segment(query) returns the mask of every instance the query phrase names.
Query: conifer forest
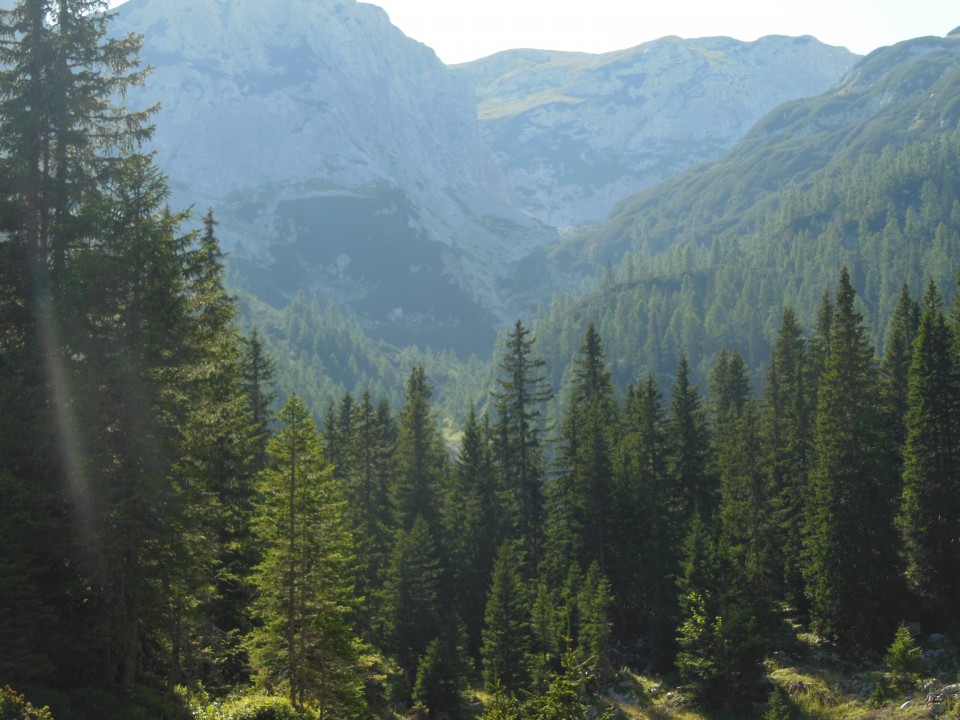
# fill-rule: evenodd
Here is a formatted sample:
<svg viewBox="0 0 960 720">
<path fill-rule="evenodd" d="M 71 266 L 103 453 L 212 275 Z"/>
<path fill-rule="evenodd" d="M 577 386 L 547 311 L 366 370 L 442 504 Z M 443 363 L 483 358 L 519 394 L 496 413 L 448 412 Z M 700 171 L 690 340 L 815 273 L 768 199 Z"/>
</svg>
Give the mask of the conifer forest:
<svg viewBox="0 0 960 720">
<path fill-rule="evenodd" d="M 102 0 L 22 0 L 0 12 L 0 695 L 0 718 L 223 720 L 288 719 L 572 720 L 582 718 L 878 718 L 929 682 L 948 687 L 928 711 L 959 718 L 960 585 L 960 180 L 960 130 L 858 156 L 847 165 L 780 193 L 779 205 L 750 218 L 741 243 L 720 232 L 671 248 L 633 245 L 580 296 L 567 295 L 503 330 L 489 361 L 425 352 L 384 360 L 350 320 L 301 298 L 261 327 L 249 296 L 229 288 L 215 210 L 171 207 L 169 182 L 146 149 L 157 108 L 126 106 L 127 90 L 151 84 L 136 35 L 116 37 Z M 333 338 L 343 347 L 339 376 L 310 373 L 301 361 Z M 844 716 L 838 688 L 856 673 L 866 678 Z M 860 239 L 857 254 L 841 251 L 852 235 Z M 814 248 L 808 261 L 797 258 L 801 241 Z M 828 667 L 832 680 L 801 674 Z"/>
</svg>

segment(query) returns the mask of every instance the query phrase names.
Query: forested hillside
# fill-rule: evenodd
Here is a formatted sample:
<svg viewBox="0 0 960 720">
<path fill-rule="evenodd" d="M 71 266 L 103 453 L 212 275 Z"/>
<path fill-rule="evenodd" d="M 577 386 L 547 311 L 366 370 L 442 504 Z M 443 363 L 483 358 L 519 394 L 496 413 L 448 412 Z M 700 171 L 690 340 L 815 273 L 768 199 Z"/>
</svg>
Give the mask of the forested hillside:
<svg viewBox="0 0 960 720">
<path fill-rule="evenodd" d="M 881 349 L 886 342 L 889 320 L 903 281 L 919 289 L 931 278 L 950 296 L 960 228 L 957 109 L 960 98 L 960 37 L 923 38 L 876 51 L 855 67 L 846 85 L 821 97 L 787 104 L 766 118 L 720 162 L 690 171 L 624 203 L 597 232 L 555 250 L 553 262 L 571 272 L 597 273 L 596 288 L 585 295 L 560 298 L 535 326 L 556 381 L 589 322 L 595 322 L 607 340 L 617 385 L 621 388 L 647 370 L 665 383 L 682 353 L 688 356 L 701 383 L 723 347 L 740 351 L 757 381 L 761 379 L 784 304 L 794 307 L 806 326 L 813 325 L 821 298 L 841 266 L 847 265 L 860 293 L 860 302 Z"/>
<path fill-rule="evenodd" d="M 782 192 L 755 238 L 722 237 L 707 245 L 683 244 L 659 256 L 629 255 L 583 299 L 559 299 L 532 330 L 519 320 L 503 336 L 492 367 L 392 350 L 368 340 L 335 309 L 299 300 L 281 317 L 227 292 L 214 212 L 190 232 L 188 214 L 168 207 L 169 187 L 143 146 L 154 110 L 119 105 L 125 89 L 149 81 L 137 62 L 139 37 L 110 38 L 101 0 L 24 0 L 0 15 L 0 644 L 0 718 L 235 720 L 243 718 L 478 718 L 482 720 L 568 720 L 591 717 L 834 718 L 892 713 L 917 686 L 928 694 L 911 716 L 957 713 L 960 552 L 960 306 L 956 289 L 960 134 L 955 128 L 889 147 Z M 438 414 L 434 370 L 462 405 L 463 423 Z M 332 359 L 322 376 L 306 369 L 322 347 Z M 241 330 L 239 307 L 264 329 Z M 278 398 L 279 362 L 282 353 L 287 388 Z M 854 690 L 841 674 L 870 678 Z"/>
</svg>

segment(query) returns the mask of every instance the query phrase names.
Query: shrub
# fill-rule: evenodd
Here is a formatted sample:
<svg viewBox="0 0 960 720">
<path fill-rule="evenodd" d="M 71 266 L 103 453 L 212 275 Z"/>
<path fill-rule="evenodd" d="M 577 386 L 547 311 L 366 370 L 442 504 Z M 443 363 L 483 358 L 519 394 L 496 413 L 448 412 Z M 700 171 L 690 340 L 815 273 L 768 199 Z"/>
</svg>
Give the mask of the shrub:
<svg viewBox="0 0 960 720">
<path fill-rule="evenodd" d="M 8 686 L 4 686 L 0 696 L 0 720 L 53 720 L 53 717 L 47 707 L 35 708 L 31 703 L 27 702 L 23 695 L 18 694 Z"/>
<path fill-rule="evenodd" d="M 914 685 L 923 669 L 923 656 L 921 648 L 916 644 L 908 629 L 902 623 L 896 632 L 894 639 L 887 651 L 885 657 L 885 663 L 888 669 L 894 676 L 896 682 L 901 686 L 909 686 Z"/>
<path fill-rule="evenodd" d="M 218 720 L 302 720 L 305 716 L 292 706 L 287 698 L 275 696 L 257 695 L 247 695 L 234 700 L 226 702 L 221 706 Z"/>
<path fill-rule="evenodd" d="M 764 720 L 791 720 L 792 714 L 789 700 L 785 691 L 779 686 L 775 687 L 770 696 L 768 702 L 767 710 L 763 717 Z"/>
</svg>

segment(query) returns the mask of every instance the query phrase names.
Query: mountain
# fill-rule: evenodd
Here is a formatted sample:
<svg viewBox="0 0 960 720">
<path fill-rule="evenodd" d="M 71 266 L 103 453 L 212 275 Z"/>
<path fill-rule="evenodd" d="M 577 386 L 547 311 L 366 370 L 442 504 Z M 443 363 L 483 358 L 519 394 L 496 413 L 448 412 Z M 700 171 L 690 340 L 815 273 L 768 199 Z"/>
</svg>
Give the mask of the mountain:
<svg viewBox="0 0 960 720">
<path fill-rule="evenodd" d="M 544 263 L 545 249 L 562 239 L 556 225 L 569 221 L 524 203 L 515 183 L 518 159 L 504 154 L 504 143 L 522 144 L 526 122 L 540 122 L 537 141 L 583 157 L 562 184 L 571 206 L 600 199 L 607 207 L 623 193 L 692 162 L 715 154 L 746 130 L 751 117 L 784 98 L 821 90 L 853 60 L 850 54 L 807 39 L 774 38 L 749 44 L 727 40 L 683 41 L 669 39 L 628 51 L 593 57 L 531 52 L 496 56 L 467 69 L 446 67 L 429 48 L 403 35 L 380 8 L 353 0 L 131 0 L 118 8 L 113 32 L 144 34 L 143 60 L 154 68 L 145 88 L 127 99 L 133 107 L 161 102 L 152 148 L 170 180 L 174 204 L 214 208 L 222 242 L 231 255 L 231 282 L 278 309 L 288 305 L 298 292 L 345 307 L 371 337 L 397 345 L 456 349 L 459 354 L 489 354 L 496 329 L 530 310 L 569 280 Z M 516 114 L 513 141 L 505 108 L 495 111 L 505 121 L 491 134 L 491 96 L 476 106 L 477 68 L 488 68 L 484 88 L 513 86 L 531 112 Z M 529 103 L 544 82 L 577 100 L 575 120 L 542 125 L 549 102 Z M 506 67 L 523 57 L 539 59 L 508 83 Z M 628 158 L 615 171 L 616 181 L 595 184 L 591 177 L 607 177 L 612 157 Z M 580 134 L 590 143 L 606 138 L 594 155 L 573 149 Z M 552 84 L 553 64 L 567 80 Z M 724 109 L 721 130 L 715 123 L 717 106 Z M 653 139 L 641 147 L 632 140 L 638 135 Z"/>
<path fill-rule="evenodd" d="M 834 86 L 859 57 L 844 49 L 825 45 L 813 38 L 770 36 L 749 43 L 721 37 L 686 40 L 671 36 L 621 51 L 597 55 L 515 49 L 451 68 L 469 81 L 477 94 L 480 128 L 503 171 L 515 202 L 534 216 L 556 227 L 581 226 L 601 222 L 618 201 L 668 178 L 696 163 L 716 159 L 768 112 L 785 101 L 818 95 Z"/>
<path fill-rule="evenodd" d="M 742 141 L 715 163 L 699 166 L 623 202 L 595 232 L 572 239 L 552 251 L 549 261 L 565 271 L 599 278 L 590 293 L 560 297 L 534 326 L 556 383 L 561 383 L 560 369 L 574 355 L 588 323 L 595 323 L 603 338 L 616 380 L 621 388 L 651 373 L 667 388 L 680 356 L 687 356 L 699 382 L 704 382 L 721 349 L 738 350 L 761 383 L 784 307 L 792 307 L 808 332 L 814 327 L 823 295 L 835 287 L 842 267 L 847 266 L 858 293 L 858 304 L 882 352 L 903 282 L 917 300 L 932 279 L 951 302 L 960 258 L 960 36 L 920 38 L 875 51 L 860 61 L 836 88 L 818 97 L 784 104 L 763 118 Z"/>
<path fill-rule="evenodd" d="M 478 350 L 489 348 L 494 326 L 512 314 L 499 282 L 519 257 L 555 238 L 555 232 L 512 207 L 478 128 L 471 94 L 426 47 L 404 36 L 378 7 L 349 0 L 132 0 L 119 8 L 114 31 L 144 33 L 143 60 L 154 68 L 146 89 L 130 103 L 161 101 L 154 147 L 179 201 L 214 207 L 238 282 L 278 307 L 286 304 L 299 288 L 349 306 L 372 333 L 397 342 L 452 343 Z"/>
<path fill-rule="evenodd" d="M 960 116 L 960 36 L 953 34 L 944 38 L 930 37 L 915 39 L 877 50 L 858 62 L 832 90 L 819 96 L 785 103 L 759 121 L 732 150 L 715 163 L 686 171 L 645 192 L 623 200 L 598 230 L 583 242 L 570 242 L 556 257 L 602 266 L 632 248 L 660 252 L 680 242 L 703 244 L 724 233 L 751 236 L 765 212 L 774 211 L 784 189 L 808 187 L 815 173 L 836 172 L 855 163 L 861 155 L 878 155 L 885 149 L 918 140 L 931 140 L 957 127 Z"/>
</svg>

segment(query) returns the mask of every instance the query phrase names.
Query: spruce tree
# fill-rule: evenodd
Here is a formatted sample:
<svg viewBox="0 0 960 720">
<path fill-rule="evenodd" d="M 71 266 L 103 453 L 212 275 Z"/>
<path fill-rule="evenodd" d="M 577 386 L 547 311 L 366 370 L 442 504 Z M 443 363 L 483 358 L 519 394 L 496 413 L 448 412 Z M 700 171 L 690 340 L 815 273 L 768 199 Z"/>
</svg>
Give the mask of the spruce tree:
<svg viewBox="0 0 960 720">
<path fill-rule="evenodd" d="M 803 516 L 807 497 L 807 478 L 812 455 L 814 408 L 816 404 L 814 382 L 809 367 L 808 351 L 794 312 L 785 308 L 772 354 L 763 401 L 761 428 L 766 466 L 771 486 L 771 519 L 777 530 L 775 544 L 783 585 L 783 596 L 797 608 L 805 605 L 804 587 L 801 569 Z"/>
<path fill-rule="evenodd" d="M 432 640 L 441 635 L 444 628 L 441 599 L 442 573 L 433 536 L 426 520 L 419 514 L 413 521 L 409 530 L 398 529 L 388 571 L 386 589 L 390 615 L 389 619 L 391 644 L 401 668 L 407 693 L 412 692 L 419 660 Z"/>
<path fill-rule="evenodd" d="M 269 464 L 260 476 L 260 496 L 255 523 L 256 539 L 265 552 L 254 576 L 259 595 L 253 608 L 260 625 L 249 635 L 250 660 L 257 676 L 263 681 L 284 688 L 292 705 L 299 707 L 309 704 L 320 706 L 322 717 L 339 717 L 357 712 L 363 707 L 358 656 L 360 646 L 352 631 L 350 609 L 353 603 L 352 543 L 345 517 L 345 503 L 330 468 L 323 458 L 319 435 L 310 413 L 298 396 L 292 394 L 278 417 L 282 428 L 268 446 Z"/>
<path fill-rule="evenodd" d="M 910 368 L 902 499 L 899 518 L 907 564 L 906 572 L 910 587 L 919 599 L 924 615 L 937 627 L 944 628 L 953 622 L 953 615 L 960 590 L 960 500 L 960 381 L 957 357 L 953 349 L 955 339 L 942 310 L 942 297 L 932 281 L 923 300 L 923 309 Z"/>
<path fill-rule="evenodd" d="M 427 379 L 424 367 L 418 363 L 413 368 L 407 381 L 405 396 L 406 402 L 400 413 L 398 436 L 396 446 L 397 477 L 393 486 L 393 498 L 396 526 L 409 531 L 418 515 L 426 520 L 435 538 L 439 529 L 439 492 L 446 466 L 446 454 L 436 423 L 436 417 L 430 402 L 433 390 Z"/>
<path fill-rule="evenodd" d="M 634 478 L 629 484 L 635 488 L 636 517 L 630 546 L 636 554 L 634 561 L 634 583 L 622 585 L 618 592 L 618 607 L 631 609 L 649 648 L 649 660 L 656 667 L 663 668 L 672 656 L 677 616 L 676 576 L 679 568 L 678 553 L 687 519 L 683 514 L 681 490 L 671 480 L 668 468 L 668 452 L 667 421 L 662 396 L 653 377 L 648 375 L 646 382 L 627 400 L 625 432 L 622 444 L 623 471 Z"/>
<path fill-rule="evenodd" d="M 914 340 L 917 334 L 920 316 L 920 307 L 912 297 L 908 285 L 903 283 L 891 321 L 891 325 L 885 350 L 880 367 L 887 407 L 888 418 L 891 428 L 891 436 L 899 454 L 906 439 L 905 421 L 907 412 L 909 384 L 909 371 L 912 361 Z"/>
<path fill-rule="evenodd" d="M 530 599 L 523 580 L 523 551 L 515 542 L 506 542 L 499 548 L 493 570 L 490 589 L 487 602 L 483 635 L 482 654 L 485 684 L 490 691 L 497 690 L 514 694 L 526 688 L 530 677 L 530 636 L 529 617 Z"/>
<path fill-rule="evenodd" d="M 530 562 L 535 568 L 541 557 L 541 537 L 544 518 L 542 485 L 545 469 L 543 442 L 543 407 L 553 397 L 543 371 L 544 360 L 533 356 L 534 339 L 518 319 L 508 338 L 504 354 L 499 364 L 500 373 L 494 397 L 497 419 L 494 430 L 495 455 L 516 527 L 517 534 L 523 541 Z"/>
<path fill-rule="evenodd" d="M 478 419 L 475 410 L 471 408 L 464 426 L 461 443 L 451 476 L 451 482 L 445 494 L 443 515 L 445 543 L 448 549 L 451 588 L 453 592 L 452 606 L 456 608 L 466 627 L 469 648 L 474 655 L 479 655 L 487 593 L 496 551 L 503 539 L 499 526 L 503 519 L 502 506 L 497 493 L 496 476 L 489 438 L 490 428 Z"/>
<path fill-rule="evenodd" d="M 177 401 L 185 410 L 178 423 L 181 441 L 175 455 L 183 487 L 180 500 L 185 521 L 178 547 L 179 564 L 171 557 L 170 566 L 179 568 L 173 586 L 182 588 L 174 599 L 177 608 L 172 619 L 170 685 L 180 684 L 181 665 L 194 666 L 212 689 L 243 680 L 245 659 L 239 644 L 240 636 L 250 630 L 249 605 L 252 597 L 248 578 L 257 559 L 250 527 L 254 493 L 253 470 L 258 441 L 258 429 L 251 421 L 241 368 L 242 342 L 236 324 L 235 300 L 223 289 L 224 269 L 212 212 L 203 218 L 204 230 L 197 245 L 186 254 L 186 310 L 191 321 L 185 349 L 187 364 L 178 374 Z M 211 588 L 209 581 L 211 574 L 216 578 Z"/>
<path fill-rule="evenodd" d="M 384 641 L 383 634 L 377 629 L 384 614 L 383 586 L 391 548 L 390 528 L 391 514 L 389 487 L 392 476 L 388 432 L 367 388 L 354 410 L 354 431 L 349 441 L 343 490 L 348 501 L 348 514 L 354 538 L 357 558 L 357 596 L 364 598 L 364 605 L 358 609 L 357 622 L 364 636 L 372 640 Z"/>
<path fill-rule="evenodd" d="M 123 206 L 114 195 L 132 162 L 150 162 L 134 153 L 136 144 L 149 136 L 149 111 L 130 111 L 115 102 L 127 87 L 141 83 L 145 73 L 137 68 L 138 37 L 109 39 L 105 1 L 23 0 L 0 12 L 0 183 L 4 210 L 2 252 L 0 364 L 5 383 L 0 396 L 17 421 L 17 432 L 0 433 L 20 446 L 2 445 L 4 464 L 31 490 L 25 506 L 35 519 L 49 518 L 52 526 L 36 535 L 37 566 L 48 570 L 41 582 L 41 594 L 60 605 L 46 650 L 56 656 L 57 682 L 132 686 L 140 671 L 139 644 L 150 628 L 141 623 L 148 604 L 158 611 L 162 598 L 139 580 L 158 571 L 132 572 L 125 595 L 117 590 L 116 535 L 111 535 L 115 496 L 103 488 L 100 471 L 106 469 L 115 479 L 119 467 L 140 479 L 130 459 L 87 444 L 108 424 L 121 422 L 116 403 L 108 420 L 104 402 L 81 425 L 74 411 L 87 401 L 82 394 L 117 368 L 117 354 L 103 367 L 83 352 L 103 336 L 98 332 L 99 307 L 84 315 L 102 291 L 115 288 L 115 277 L 86 273 L 90 258 L 102 255 L 99 245 L 104 208 Z M 158 499 L 155 493 L 129 514 L 135 518 Z M 170 285 L 168 295 L 176 298 L 180 288 Z M 149 497 L 158 485 L 147 482 Z M 163 513 L 147 510 L 151 520 Z"/>
<path fill-rule="evenodd" d="M 255 327 L 251 331 L 249 337 L 244 338 L 242 345 L 241 371 L 247 400 L 247 406 L 255 438 L 255 450 L 252 460 L 252 470 L 257 473 L 266 466 L 266 447 L 270 436 L 271 407 L 276 397 L 276 392 L 274 387 L 275 363 L 265 349 L 259 329 Z"/>
<path fill-rule="evenodd" d="M 841 273 L 832 320 L 828 354 L 821 377 L 815 435 L 816 460 L 810 476 L 810 498 L 807 509 L 804 566 L 803 571 L 814 624 L 821 633 L 856 648 L 878 648 L 891 634 L 901 596 L 892 497 L 895 478 L 891 476 L 892 460 L 884 416 L 879 375 L 861 315 L 854 306 L 855 292 L 846 268 Z"/>
<path fill-rule="evenodd" d="M 689 519 L 698 513 L 704 516 L 711 514 L 716 505 L 717 491 L 714 475 L 710 472 L 709 443 L 709 434 L 705 411 L 699 391 L 691 382 L 689 365 L 686 357 L 681 357 L 677 370 L 676 379 L 671 391 L 671 400 L 667 423 L 669 449 L 668 454 L 668 467 L 671 478 L 679 493 L 679 517 Z M 685 530 L 678 535 L 683 538 Z"/>
<path fill-rule="evenodd" d="M 613 449 L 615 445 L 615 423 L 617 411 L 610 374 L 607 368 L 599 335 L 591 323 L 574 366 L 574 379 L 569 406 L 564 419 L 558 460 L 559 472 L 551 488 L 547 539 L 550 547 L 549 569 L 555 579 L 572 563 L 585 567 L 595 561 L 605 570 L 611 543 L 610 525 L 613 497 Z"/>
<path fill-rule="evenodd" d="M 692 685 L 699 701 L 707 707 L 733 709 L 738 708 L 755 698 L 762 675 L 762 645 L 750 607 L 747 589 L 739 585 L 733 570 L 734 566 L 721 538 L 718 524 L 705 521 L 698 515 L 693 519 L 685 544 L 684 571 L 679 583 L 681 595 L 682 618 L 677 637 L 679 648 L 676 661 L 677 670 L 684 681 Z"/>
<path fill-rule="evenodd" d="M 711 390 L 713 410 L 713 456 L 720 487 L 718 512 L 722 542 L 732 567 L 737 569 L 729 579 L 743 590 L 756 614 L 767 613 L 775 598 L 775 589 L 779 586 L 772 547 L 773 531 L 770 520 L 770 496 L 768 476 L 763 472 L 756 403 L 750 393 L 746 365 L 738 353 L 728 356 L 724 350 L 711 377 Z"/>
<path fill-rule="evenodd" d="M 577 601 L 579 618 L 578 647 L 579 653 L 593 672 L 605 674 L 610 671 L 612 628 L 610 612 L 614 599 L 610 582 L 603 576 L 598 563 L 592 562 L 584 577 Z"/>
</svg>

